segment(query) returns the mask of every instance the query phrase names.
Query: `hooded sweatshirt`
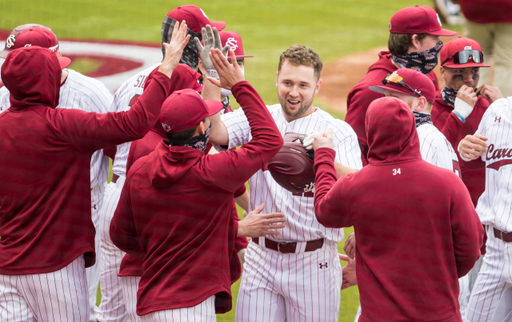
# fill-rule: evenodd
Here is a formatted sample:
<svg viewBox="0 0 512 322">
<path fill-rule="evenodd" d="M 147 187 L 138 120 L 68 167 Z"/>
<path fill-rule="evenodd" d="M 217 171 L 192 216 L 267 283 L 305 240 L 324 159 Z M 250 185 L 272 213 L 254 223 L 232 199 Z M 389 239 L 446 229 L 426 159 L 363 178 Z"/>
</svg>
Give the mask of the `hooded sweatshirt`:
<svg viewBox="0 0 512 322">
<path fill-rule="evenodd" d="M 413 115 L 407 105 L 398 99 L 389 97 L 376 100 L 370 106 L 366 115 L 366 128 L 368 135 L 369 150 L 368 154 L 369 164 L 358 172 L 347 175 L 337 181 L 334 165 L 334 149 L 322 148 L 315 151 L 316 190 L 315 197 L 315 210 L 318 221 L 328 227 L 338 228 L 353 226 L 357 237 L 356 260 L 356 269 L 362 309 L 361 321 L 462 321 L 459 311 L 458 296 L 459 290 L 458 279 L 469 271 L 479 257 L 483 230 L 468 193 L 460 179 L 452 172 L 430 164 L 422 160 Z"/>
<path fill-rule="evenodd" d="M 464 124 L 453 112 L 453 107 L 449 106 L 441 97 L 440 90 L 436 94 L 436 99 L 431 112 L 431 116 L 433 123 L 446 137 L 453 147 L 456 152 L 457 156 L 460 161 L 460 166 L 462 174 L 462 179 L 470 193 L 473 204 L 476 207 L 479 198 L 485 190 L 485 164 L 480 158 L 469 162 L 463 162 L 458 151 L 458 143 L 467 135 L 473 135 L 477 130 L 483 116 L 489 106 L 489 102 L 485 99 L 479 96 L 473 110 L 470 115 L 466 118 Z"/>
<path fill-rule="evenodd" d="M 131 144 L 127 160 L 126 171 L 127 173 L 135 161 L 153 152 L 159 143 L 166 139 L 165 132 L 162 127 L 161 122 L 157 121 L 153 127 L 142 139 L 134 141 Z M 199 74 L 192 70 L 189 66 L 182 64 L 178 64 L 171 77 L 171 89 L 169 95 L 171 95 L 174 91 L 189 88 L 194 88 Z M 141 270 L 143 258 L 140 254 L 135 255 L 127 253 L 123 258 L 120 267 L 119 276 L 141 276 Z M 237 251 L 248 246 L 247 238 L 240 236 L 236 238 L 236 245 Z M 146 90 L 153 79 L 158 67 L 148 75 L 145 82 L 144 89 Z M 236 206 L 234 206 L 234 220 L 240 220 L 236 211 Z"/>
<path fill-rule="evenodd" d="M 345 120 L 354 130 L 357 134 L 362 154 L 362 159 L 364 167 L 368 163 L 367 158 L 368 146 L 365 127 L 365 114 L 371 102 L 378 98 L 384 97 L 384 95 L 370 90 L 368 86 L 377 86 L 382 85 L 382 80 L 389 74 L 399 69 L 391 60 L 391 53 L 384 51 L 378 54 L 379 58 L 377 62 L 370 66 L 366 75 L 349 93 L 347 99 L 347 112 Z M 433 71 L 426 75 L 431 79 L 435 86 L 436 90 L 439 88 L 437 77 Z"/>
<path fill-rule="evenodd" d="M 154 152 L 136 161 L 129 171 L 118 205 L 110 226 L 110 234 L 113 242 L 122 250 L 131 254 L 143 254 L 142 274 L 137 295 L 137 314 L 142 315 L 161 310 L 167 310 L 195 306 L 215 294 L 216 313 L 225 313 L 232 308 L 231 283 L 240 277 L 240 263 L 234 247 L 238 225 L 232 218 L 233 193 L 256 172 L 264 166 L 281 148 L 283 140 L 268 110 L 259 96 L 249 83 L 242 81 L 233 86 L 232 90 L 237 100 L 243 108 L 251 126 L 252 140 L 240 148 L 212 155 L 206 155 L 201 151 L 187 146 L 169 146 L 161 140 Z"/>
<path fill-rule="evenodd" d="M 162 104 L 168 93 L 169 78 L 163 74 L 156 75 L 154 84 L 130 112 L 99 114 L 70 109 L 55 109 L 59 100 L 61 70 L 55 53 L 48 49 L 35 46 L 22 48 L 11 52 L 6 59 L 2 68 L 2 78 L 10 92 L 11 108 L 0 114 L 0 274 L 9 275 L 38 274 L 59 270 L 84 253 L 86 268 L 95 263 L 94 242 L 95 231 L 91 218 L 90 197 L 90 163 L 93 152 L 104 147 L 140 138 L 148 131 L 155 122 Z"/>
</svg>

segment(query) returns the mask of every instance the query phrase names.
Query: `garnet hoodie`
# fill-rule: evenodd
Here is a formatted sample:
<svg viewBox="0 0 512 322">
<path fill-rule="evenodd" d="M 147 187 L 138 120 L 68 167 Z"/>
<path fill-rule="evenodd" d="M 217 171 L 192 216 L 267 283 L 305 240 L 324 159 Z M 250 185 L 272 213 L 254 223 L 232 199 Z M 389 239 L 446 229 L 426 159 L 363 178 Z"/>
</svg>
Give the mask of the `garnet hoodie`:
<svg viewBox="0 0 512 322">
<path fill-rule="evenodd" d="M 378 86 L 382 85 L 382 80 L 389 74 L 399 69 L 391 60 L 391 52 L 383 51 L 378 54 L 379 60 L 369 67 L 366 75 L 349 93 L 347 99 L 347 112 L 345 120 L 354 130 L 357 134 L 362 154 L 363 165 L 367 165 L 367 158 L 368 146 L 365 127 L 365 114 L 371 102 L 378 98 L 384 97 L 383 94 L 370 90 L 368 86 Z M 433 71 L 426 75 L 431 79 L 435 86 L 436 90 L 439 88 L 437 77 Z"/>
<path fill-rule="evenodd" d="M 169 77 L 160 73 L 146 95 L 140 99 L 136 106 L 128 112 L 99 114 L 85 112 L 80 110 L 56 109 L 59 99 L 61 71 L 56 55 L 51 50 L 34 46 L 11 51 L 4 63 L 2 69 L 2 78 L 10 93 L 11 108 L 0 114 L 0 274 L 9 275 L 38 274 L 59 270 L 84 253 L 86 268 L 95 263 L 94 243 L 95 231 L 91 218 L 90 197 L 90 162 L 93 152 L 101 148 L 140 138 L 148 131 L 155 122 L 162 104 L 168 93 Z"/>
<path fill-rule="evenodd" d="M 165 132 L 162 127 L 161 122 L 157 121 L 153 127 L 142 139 L 134 141 L 131 143 L 126 166 L 126 174 L 135 161 L 153 152 L 157 146 L 161 141 L 166 139 Z M 178 64 L 171 77 L 171 87 L 169 96 L 175 91 L 194 87 L 200 75 L 193 70 L 188 66 L 184 64 Z M 123 257 L 120 268 L 119 276 L 141 276 L 142 256 L 136 256 L 128 253 Z M 237 250 L 247 247 L 247 239 L 240 235 L 236 240 L 236 246 Z M 144 86 L 145 90 L 147 89 L 159 67 L 157 67 L 148 75 Z M 236 206 L 234 206 L 234 216 L 235 220 L 239 220 L 236 210 Z"/>
<path fill-rule="evenodd" d="M 459 178 L 452 172 L 427 163 L 421 157 L 414 117 L 407 105 L 396 98 L 381 98 L 371 104 L 366 115 L 366 128 L 368 135 L 369 150 L 368 155 L 369 165 L 355 173 L 344 176 L 338 182 L 334 165 L 335 150 L 327 148 L 316 149 L 315 154 L 316 188 L 315 199 L 315 210 L 318 221 L 327 227 L 337 228 L 353 226 L 357 237 L 356 260 L 356 269 L 362 310 L 361 321 L 462 321 L 459 311 L 458 295 L 459 291 L 458 278 L 467 274 L 479 257 L 483 233 L 483 228 L 473 206 L 467 190 Z"/>
<path fill-rule="evenodd" d="M 467 135 L 473 135 L 477 130 L 483 116 L 489 106 L 489 102 L 485 99 L 479 96 L 473 110 L 470 115 L 466 118 L 464 124 L 453 112 L 453 108 L 444 102 L 439 91 L 436 94 L 436 99 L 431 112 L 431 116 L 433 123 L 445 136 L 452 145 L 456 153 L 459 160 L 462 160 L 458 151 L 458 143 Z M 469 162 L 460 161 L 460 165 L 462 179 L 468 190 L 475 208 L 479 198 L 485 190 L 485 163 L 479 158 Z"/>
<path fill-rule="evenodd" d="M 169 146 L 162 140 L 153 152 L 135 162 L 129 171 L 119 202 L 110 226 L 110 236 L 115 245 L 127 253 L 143 255 L 142 273 L 137 295 L 137 314 L 142 315 L 161 310 L 167 310 L 195 306 L 215 294 L 216 313 L 223 313 L 232 309 L 231 283 L 240 277 L 240 264 L 234 245 L 238 226 L 232 215 L 233 203 L 233 193 L 256 172 L 262 168 L 281 148 L 283 140 L 269 112 L 260 97 L 249 83 L 242 81 L 233 86 L 232 90 L 237 100 L 243 108 L 251 126 L 252 140 L 240 148 L 207 156 L 200 150 L 183 146 Z"/>
</svg>

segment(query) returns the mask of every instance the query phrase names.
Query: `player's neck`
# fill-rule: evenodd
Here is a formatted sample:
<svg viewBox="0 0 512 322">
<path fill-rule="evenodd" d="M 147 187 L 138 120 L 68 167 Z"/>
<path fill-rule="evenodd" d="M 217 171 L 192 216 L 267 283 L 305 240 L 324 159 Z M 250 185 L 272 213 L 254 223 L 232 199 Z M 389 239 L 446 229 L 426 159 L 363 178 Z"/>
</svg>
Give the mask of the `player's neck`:
<svg viewBox="0 0 512 322">
<path fill-rule="evenodd" d="M 63 68 L 61 75 L 61 85 L 65 82 L 69 74 L 68 70 L 64 69 Z"/>
<path fill-rule="evenodd" d="M 306 117 L 312 114 L 316 111 L 316 109 L 312 104 L 306 111 L 298 116 L 292 116 L 286 113 L 282 107 L 281 110 L 281 111 L 287 123 Z"/>
</svg>

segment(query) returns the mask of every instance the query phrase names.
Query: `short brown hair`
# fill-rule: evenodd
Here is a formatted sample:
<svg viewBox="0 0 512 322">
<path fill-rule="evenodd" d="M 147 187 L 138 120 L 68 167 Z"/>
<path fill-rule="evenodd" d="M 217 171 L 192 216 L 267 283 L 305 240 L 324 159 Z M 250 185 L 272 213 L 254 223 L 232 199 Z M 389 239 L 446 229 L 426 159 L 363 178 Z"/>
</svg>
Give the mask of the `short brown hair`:
<svg viewBox="0 0 512 322">
<path fill-rule="evenodd" d="M 314 73 L 318 80 L 320 76 L 323 64 L 318 54 L 312 49 L 300 44 L 295 44 L 297 45 L 293 45 L 281 54 L 278 67 L 278 71 L 280 71 L 283 64 L 286 60 L 291 64 L 297 66 L 306 66 L 314 68 Z"/>
<path fill-rule="evenodd" d="M 390 33 L 388 41 L 388 48 L 391 53 L 396 56 L 403 55 L 407 53 L 409 49 L 409 47 L 412 43 L 412 38 L 414 34 Z M 425 33 L 418 33 L 417 36 L 419 41 L 421 41 L 429 34 Z"/>
</svg>

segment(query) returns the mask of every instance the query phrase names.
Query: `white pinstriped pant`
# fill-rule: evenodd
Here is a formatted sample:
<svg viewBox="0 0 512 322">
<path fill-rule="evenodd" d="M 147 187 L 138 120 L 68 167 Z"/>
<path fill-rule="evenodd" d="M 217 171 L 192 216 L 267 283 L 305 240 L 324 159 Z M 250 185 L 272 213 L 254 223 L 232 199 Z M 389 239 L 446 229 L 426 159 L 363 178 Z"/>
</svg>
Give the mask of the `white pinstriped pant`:
<svg viewBox="0 0 512 322">
<path fill-rule="evenodd" d="M 104 191 L 107 184 L 106 182 L 91 189 L 91 210 L 92 220 L 96 231 L 95 238 L 95 243 L 96 261 L 93 266 L 86 268 L 86 277 L 88 285 L 90 314 L 89 321 L 95 322 L 97 318 L 95 312 L 97 309 L 96 305 L 98 286 L 100 275 L 100 263 L 101 259 L 100 252 L 100 236 L 99 232 L 100 228 L 100 211 L 102 204 Z"/>
<path fill-rule="evenodd" d="M 120 282 L 126 310 L 131 321 L 132 322 L 140 322 L 141 318 L 136 314 L 137 296 L 138 287 L 141 277 L 139 276 L 122 276 L 118 278 L 120 278 Z"/>
<path fill-rule="evenodd" d="M 60 270 L 51 273 L 23 275 L 0 275 L 0 321 L 5 322 L 85 322 L 89 321 L 89 306 L 87 285 L 85 273 L 85 261 L 82 255 Z"/>
<path fill-rule="evenodd" d="M 105 190 L 103 204 L 100 213 L 100 265 L 100 282 L 102 297 L 100 305 L 97 311 L 98 322 L 108 321 L 125 322 L 130 320 L 127 313 L 118 275 L 122 259 L 125 253 L 118 249 L 111 241 L 109 231 L 110 227 L 110 223 L 116 209 L 124 183 L 126 177 L 120 177 L 116 183 L 109 183 Z"/>
<path fill-rule="evenodd" d="M 496 321 L 494 322 L 508 321 L 512 320 L 512 243 L 506 243 L 499 239 L 495 238 L 492 225 L 486 228 L 487 234 L 486 253 L 483 259 L 483 263 L 474 286 L 468 305 L 467 318 L 468 322 L 473 322 Z"/>
<path fill-rule="evenodd" d="M 192 307 L 168 310 L 157 311 L 141 316 L 140 317 L 140 321 L 145 322 L 216 322 L 215 305 L 215 295 L 213 295 L 197 305 Z"/>
<path fill-rule="evenodd" d="M 288 321 L 298 322 L 309 321 L 313 322 L 324 321 L 338 321 L 340 305 L 340 293 L 342 282 L 342 272 L 335 242 L 325 241 L 322 248 L 312 252 L 301 252 L 293 254 L 282 254 L 272 250 L 266 250 L 262 238 L 258 245 L 251 241 L 247 249 L 246 259 L 237 301 L 236 314 L 236 321 L 243 322 L 259 322 L 263 321 L 276 322 Z"/>
</svg>

